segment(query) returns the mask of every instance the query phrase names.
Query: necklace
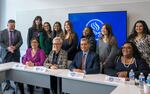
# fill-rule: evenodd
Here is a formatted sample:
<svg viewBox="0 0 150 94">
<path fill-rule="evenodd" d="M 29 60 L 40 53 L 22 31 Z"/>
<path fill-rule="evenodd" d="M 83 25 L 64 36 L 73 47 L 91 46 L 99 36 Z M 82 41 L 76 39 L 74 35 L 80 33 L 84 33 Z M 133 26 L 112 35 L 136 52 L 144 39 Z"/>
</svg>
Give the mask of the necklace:
<svg viewBox="0 0 150 94">
<path fill-rule="evenodd" d="M 133 64 L 133 63 L 135 60 L 136 59 L 132 57 L 129 62 L 129 64 L 125 64 L 125 58 L 122 57 L 121 59 L 125 68 L 129 68 L 130 65 Z"/>
</svg>

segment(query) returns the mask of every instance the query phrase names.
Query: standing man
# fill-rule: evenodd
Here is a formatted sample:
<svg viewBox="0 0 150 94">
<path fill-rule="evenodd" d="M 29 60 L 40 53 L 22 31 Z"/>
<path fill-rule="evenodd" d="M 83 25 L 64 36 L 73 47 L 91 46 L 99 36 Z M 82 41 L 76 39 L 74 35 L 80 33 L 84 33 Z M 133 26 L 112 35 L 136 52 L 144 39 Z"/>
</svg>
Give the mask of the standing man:
<svg viewBox="0 0 150 94">
<path fill-rule="evenodd" d="M 10 19 L 8 22 L 7 27 L 7 29 L 5 29 L 1 32 L 0 41 L 0 46 L 4 48 L 5 48 L 6 52 L 6 56 L 5 54 L 3 61 L 4 63 L 11 62 L 20 62 L 20 48 L 22 44 L 23 43 L 22 38 L 20 31 L 16 30 L 15 27 L 15 20 Z"/>
<path fill-rule="evenodd" d="M 7 28 L 8 29 L 4 29 L 1 33 L 0 36 L 1 34 L 0 39 L 0 46 L 4 48 L 6 51 L 6 55 L 4 56 L 3 63 L 12 62 L 20 62 L 20 48 L 23 42 L 22 39 L 21 32 L 15 29 L 15 20 L 11 19 L 8 21 Z M 5 88 L 6 91 L 8 89 L 11 88 L 10 83 L 11 82 L 7 81 L 6 80 L 7 84 Z M 22 89 L 21 94 L 24 94 L 24 90 L 23 91 Z M 18 84 L 20 88 L 20 85 L 24 86 L 22 85 L 24 84 Z M 21 91 L 21 88 L 20 89 Z"/>
<path fill-rule="evenodd" d="M 97 53 L 96 55 L 96 53 L 89 50 L 90 48 L 90 41 L 88 39 L 84 38 L 82 38 L 80 43 L 81 51 L 77 53 L 73 61 L 70 65 L 69 69 L 72 71 L 79 72 L 87 74 L 95 74 L 100 72 L 99 57 Z"/>
</svg>

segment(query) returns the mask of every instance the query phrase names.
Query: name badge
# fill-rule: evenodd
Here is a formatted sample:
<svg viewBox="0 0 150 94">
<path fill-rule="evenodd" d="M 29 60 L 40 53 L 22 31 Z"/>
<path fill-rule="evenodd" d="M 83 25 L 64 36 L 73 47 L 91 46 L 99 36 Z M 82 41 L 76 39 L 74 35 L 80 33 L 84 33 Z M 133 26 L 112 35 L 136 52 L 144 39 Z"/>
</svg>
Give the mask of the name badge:
<svg viewBox="0 0 150 94">
<path fill-rule="evenodd" d="M 110 76 L 106 76 L 105 80 L 111 82 L 121 83 L 125 83 L 125 78 L 116 77 Z"/>
<path fill-rule="evenodd" d="M 34 66 L 34 71 L 39 72 L 46 72 L 46 68 L 44 67 L 40 67 L 36 66 L 35 68 Z"/>
<path fill-rule="evenodd" d="M 25 65 L 19 63 L 15 63 L 17 64 L 14 64 L 12 68 L 15 69 L 24 70 L 25 69 Z"/>
<path fill-rule="evenodd" d="M 68 72 L 68 77 L 76 78 L 81 79 L 85 78 L 84 77 L 84 73 L 75 72 L 71 71 Z"/>
</svg>

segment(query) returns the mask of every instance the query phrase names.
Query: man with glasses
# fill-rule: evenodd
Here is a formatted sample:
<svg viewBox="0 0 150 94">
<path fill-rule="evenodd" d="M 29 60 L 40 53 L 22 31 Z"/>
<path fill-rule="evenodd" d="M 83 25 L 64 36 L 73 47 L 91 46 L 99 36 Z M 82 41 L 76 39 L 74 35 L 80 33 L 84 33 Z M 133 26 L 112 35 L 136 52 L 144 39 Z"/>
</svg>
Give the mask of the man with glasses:
<svg viewBox="0 0 150 94">
<path fill-rule="evenodd" d="M 61 49 L 62 43 L 63 42 L 61 38 L 60 37 L 56 37 L 53 39 L 53 43 L 52 50 L 48 56 L 44 63 L 44 66 L 51 69 L 63 69 L 67 68 L 67 52 Z M 57 78 L 55 77 L 51 77 L 51 81 L 52 89 L 55 93 L 56 94 L 57 94 Z M 50 90 L 45 89 L 44 92 L 48 92 Z"/>
</svg>

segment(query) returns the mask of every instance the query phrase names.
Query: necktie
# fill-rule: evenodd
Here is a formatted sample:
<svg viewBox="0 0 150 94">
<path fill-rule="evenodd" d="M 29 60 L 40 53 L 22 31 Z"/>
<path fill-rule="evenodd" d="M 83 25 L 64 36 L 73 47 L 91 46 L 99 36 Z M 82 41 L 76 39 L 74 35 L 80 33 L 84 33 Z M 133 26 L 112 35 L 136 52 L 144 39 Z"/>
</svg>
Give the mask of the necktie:
<svg viewBox="0 0 150 94">
<path fill-rule="evenodd" d="M 13 45 L 13 33 L 14 32 L 10 31 L 10 36 L 9 40 L 10 40 L 9 44 L 10 46 Z"/>
<path fill-rule="evenodd" d="M 86 54 L 83 54 L 82 59 L 82 70 L 86 70 L 85 69 L 86 58 Z"/>
</svg>

